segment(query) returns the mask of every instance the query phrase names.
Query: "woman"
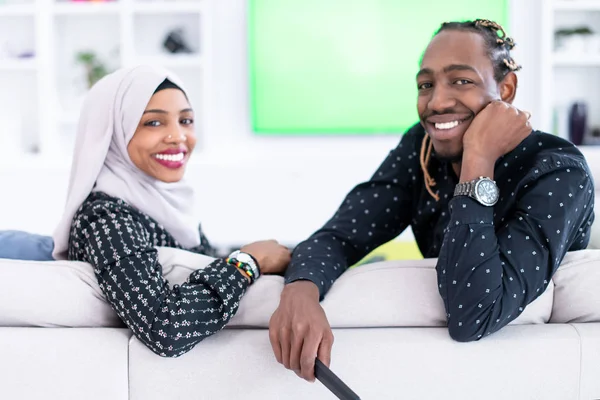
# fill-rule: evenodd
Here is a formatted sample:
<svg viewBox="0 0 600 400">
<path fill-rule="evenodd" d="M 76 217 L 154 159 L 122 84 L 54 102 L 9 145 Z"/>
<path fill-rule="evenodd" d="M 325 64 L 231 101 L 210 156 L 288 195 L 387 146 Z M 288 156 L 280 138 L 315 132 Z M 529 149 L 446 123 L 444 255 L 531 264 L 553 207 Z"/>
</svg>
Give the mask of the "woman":
<svg viewBox="0 0 600 400">
<path fill-rule="evenodd" d="M 261 274 L 282 273 L 290 259 L 290 251 L 274 241 L 257 242 L 245 246 L 227 259 L 217 259 L 205 268 L 192 273 L 184 284 L 170 288 L 163 277 L 156 246 L 174 247 L 214 256 L 213 250 L 201 231 L 192 211 L 195 204 L 192 189 L 183 179 L 186 165 L 195 147 L 194 115 L 179 79 L 169 72 L 146 66 L 116 71 L 98 82 L 91 90 L 84 103 L 79 124 L 65 212 L 54 234 L 54 258 L 89 262 L 93 266 L 100 286 L 110 304 L 135 335 L 153 351 L 161 356 L 174 357 L 184 354 L 202 340 L 223 328 L 235 313 L 245 291 Z"/>
</svg>

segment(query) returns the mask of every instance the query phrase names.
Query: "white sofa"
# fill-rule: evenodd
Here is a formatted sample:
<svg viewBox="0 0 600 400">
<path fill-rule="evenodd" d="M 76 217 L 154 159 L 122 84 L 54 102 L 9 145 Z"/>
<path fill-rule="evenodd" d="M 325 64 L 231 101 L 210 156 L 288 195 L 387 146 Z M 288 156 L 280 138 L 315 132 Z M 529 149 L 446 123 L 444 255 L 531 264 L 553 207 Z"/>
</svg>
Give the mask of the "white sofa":
<svg viewBox="0 0 600 400">
<path fill-rule="evenodd" d="M 600 395 L 600 250 L 586 250 L 568 254 L 548 289 L 510 326 L 478 342 L 458 343 L 451 340 L 446 329 L 443 305 L 436 288 L 435 260 L 387 262 L 363 266 L 347 272 L 336 282 L 323 303 L 335 335 L 331 368 L 363 399 L 485 399 L 596 400 Z M 263 277 L 250 288 L 232 322 L 226 329 L 198 344 L 192 351 L 177 359 L 161 358 L 150 351 L 126 330 L 104 300 L 89 264 L 69 262 L 32 262 L 0 260 L 0 399 L 112 399 L 151 400 L 160 399 L 335 399 L 320 382 L 309 384 L 275 362 L 268 339 L 267 323 L 278 302 L 283 283 L 281 277 Z M 172 249 L 160 249 L 160 258 L 170 284 L 181 283 L 191 269 L 208 264 L 210 258 Z"/>
</svg>

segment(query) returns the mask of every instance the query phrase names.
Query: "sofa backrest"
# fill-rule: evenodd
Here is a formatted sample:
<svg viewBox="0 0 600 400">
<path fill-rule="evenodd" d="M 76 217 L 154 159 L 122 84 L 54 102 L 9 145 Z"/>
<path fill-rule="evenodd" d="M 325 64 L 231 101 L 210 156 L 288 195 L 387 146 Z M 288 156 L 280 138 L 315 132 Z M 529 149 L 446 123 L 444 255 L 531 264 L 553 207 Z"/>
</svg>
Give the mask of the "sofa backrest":
<svg viewBox="0 0 600 400">
<path fill-rule="evenodd" d="M 391 261 L 364 265 L 348 271 L 338 279 L 322 303 L 333 328 L 357 327 L 446 326 L 444 306 L 438 292 L 434 259 L 413 261 Z M 122 327 L 123 325 L 106 301 L 97 283 L 92 267 L 86 263 L 62 261 L 37 262 L 0 259 L 0 326 L 83 327 Z M 525 310 L 512 324 L 530 324 L 550 322 L 579 322 L 600 321 L 600 290 L 600 251 L 587 250 L 568 254 L 548 289 Z M 239 310 L 230 323 L 230 327 L 266 328 L 271 315 L 278 305 L 284 279 L 277 276 L 264 276 L 247 291 Z M 158 254 L 169 285 L 181 284 L 192 270 L 206 266 L 212 258 L 177 249 L 161 248 Z"/>
</svg>

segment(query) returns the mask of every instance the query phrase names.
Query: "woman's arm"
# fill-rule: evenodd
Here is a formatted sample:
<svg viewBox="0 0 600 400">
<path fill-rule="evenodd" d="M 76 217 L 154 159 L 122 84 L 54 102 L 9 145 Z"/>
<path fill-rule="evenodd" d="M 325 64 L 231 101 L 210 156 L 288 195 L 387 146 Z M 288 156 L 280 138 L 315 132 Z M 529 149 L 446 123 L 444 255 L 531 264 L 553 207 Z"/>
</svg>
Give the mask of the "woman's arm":
<svg viewBox="0 0 600 400">
<path fill-rule="evenodd" d="M 222 259 L 217 259 L 204 269 L 194 271 L 182 285 L 175 285 L 171 289 L 163 276 L 157 251 L 149 240 L 150 234 L 136 215 L 121 207 L 117 211 L 112 203 L 98 202 L 77 216 L 71 235 L 71 244 L 80 248 L 86 255 L 87 261 L 93 265 L 100 286 L 109 302 L 121 318 L 139 339 L 156 354 L 167 357 L 178 357 L 193 348 L 198 342 L 222 329 L 237 311 L 240 300 L 249 284 L 242 272 Z"/>
</svg>

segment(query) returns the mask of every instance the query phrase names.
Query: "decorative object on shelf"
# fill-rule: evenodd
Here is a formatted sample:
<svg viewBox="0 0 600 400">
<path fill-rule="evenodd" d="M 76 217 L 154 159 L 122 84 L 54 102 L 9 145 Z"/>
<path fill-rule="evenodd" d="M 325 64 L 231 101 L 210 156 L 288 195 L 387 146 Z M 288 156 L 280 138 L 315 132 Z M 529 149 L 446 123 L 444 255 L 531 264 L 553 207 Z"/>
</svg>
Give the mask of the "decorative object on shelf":
<svg viewBox="0 0 600 400">
<path fill-rule="evenodd" d="M 578 145 L 582 145 L 587 129 L 587 105 L 584 101 L 579 101 L 572 104 L 569 114 L 569 139 L 573 144 Z"/>
<path fill-rule="evenodd" d="M 31 59 L 35 57 L 35 53 L 32 49 L 31 51 L 24 51 L 17 54 L 14 56 L 18 59 Z"/>
<path fill-rule="evenodd" d="M 96 82 L 109 73 L 109 72 L 105 64 L 100 61 L 95 53 L 91 51 L 85 51 L 77 53 L 76 60 L 85 67 L 86 71 L 87 78 L 88 88 L 91 88 Z"/>
<path fill-rule="evenodd" d="M 15 49 L 14 46 L 7 42 L 6 42 L 0 46 L 0 59 L 27 59 L 35 57 L 35 51 L 27 48 Z"/>
<path fill-rule="evenodd" d="M 174 54 L 187 53 L 192 53 L 192 51 L 189 47 L 184 37 L 184 33 L 182 29 L 176 29 L 169 32 L 163 43 L 163 47 L 170 53 Z"/>
<path fill-rule="evenodd" d="M 555 51 L 561 53 L 577 54 L 588 53 L 600 53 L 600 35 L 596 34 L 592 29 L 586 26 L 578 26 L 578 27 L 558 29 L 555 33 Z"/>
</svg>

